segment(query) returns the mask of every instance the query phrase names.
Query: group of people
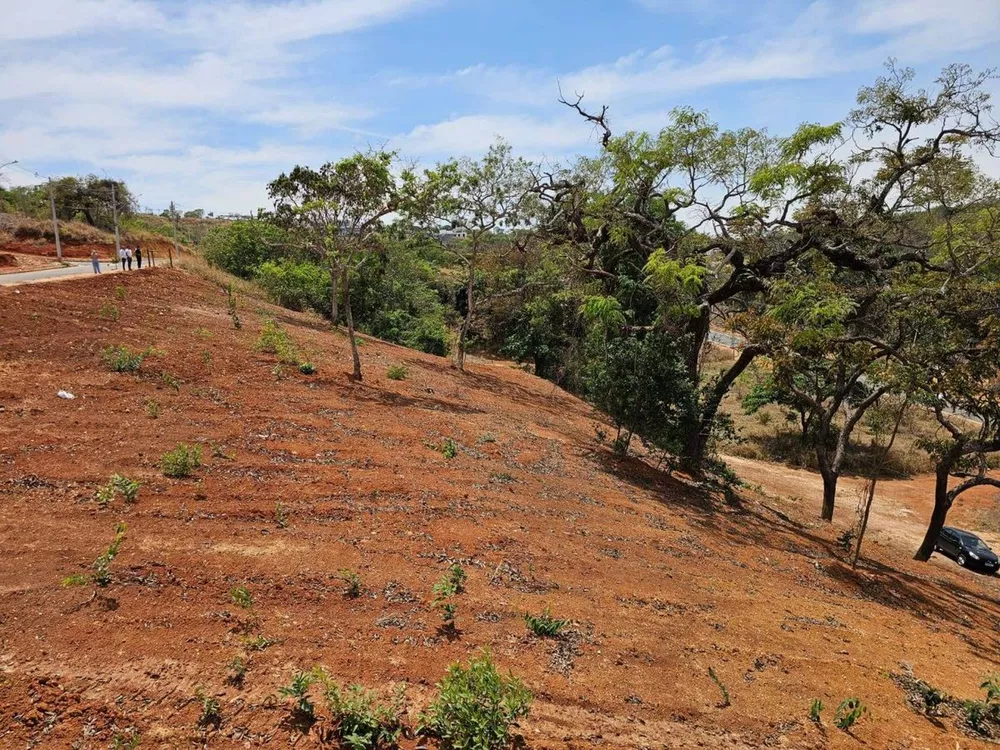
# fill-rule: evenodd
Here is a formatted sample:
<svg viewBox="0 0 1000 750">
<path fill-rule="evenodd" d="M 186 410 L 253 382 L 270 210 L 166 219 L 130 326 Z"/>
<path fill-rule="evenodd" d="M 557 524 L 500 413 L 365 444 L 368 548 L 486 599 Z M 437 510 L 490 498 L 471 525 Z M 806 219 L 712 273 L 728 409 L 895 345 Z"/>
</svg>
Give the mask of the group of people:
<svg viewBox="0 0 1000 750">
<path fill-rule="evenodd" d="M 134 259 L 138 269 L 142 268 L 143 255 L 140 247 L 136 246 L 133 252 L 132 248 L 123 247 L 118 250 L 118 257 L 114 260 L 116 267 L 120 266 L 121 271 L 132 270 Z M 101 273 L 99 254 L 96 249 L 92 249 L 90 257 L 95 275 Z"/>
<path fill-rule="evenodd" d="M 140 247 L 136 245 L 134 252 L 131 248 L 125 247 L 119 249 L 119 261 L 121 265 L 121 270 L 132 270 L 133 258 L 135 259 L 138 269 L 142 269 L 142 252 Z"/>
</svg>

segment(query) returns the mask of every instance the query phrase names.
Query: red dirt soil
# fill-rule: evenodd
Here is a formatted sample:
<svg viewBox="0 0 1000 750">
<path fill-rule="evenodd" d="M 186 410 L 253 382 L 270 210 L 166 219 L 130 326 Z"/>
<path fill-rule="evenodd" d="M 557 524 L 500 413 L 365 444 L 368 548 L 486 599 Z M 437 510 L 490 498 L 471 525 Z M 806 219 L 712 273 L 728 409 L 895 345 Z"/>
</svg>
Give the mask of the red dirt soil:
<svg viewBox="0 0 1000 750">
<path fill-rule="evenodd" d="M 325 713 L 306 737 L 288 725 L 288 704 L 275 693 L 298 670 L 322 664 L 338 679 L 384 690 L 405 680 L 411 721 L 428 703 L 448 664 L 490 647 L 498 664 L 522 677 L 536 696 L 521 730 L 530 748 L 951 748 L 986 747 L 946 720 L 916 714 L 889 675 L 908 663 L 916 675 L 956 697 L 979 697 L 982 676 L 998 669 L 996 580 L 910 560 L 911 544 L 874 543 L 860 571 L 852 572 L 835 542 L 841 527 L 818 524 L 818 494 L 793 501 L 749 492 L 730 503 L 635 459 L 617 460 L 595 437 L 596 414 L 581 401 L 507 364 L 473 360 L 463 375 L 442 359 L 369 339 L 360 350 L 367 379 L 350 382 L 348 342 L 318 319 L 240 298 L 241 330 L 233 329 L 221 289 L 178 271 L 92 277 L 0 290 L 0 666 L 0 747 L 103 747 L 135 730 L 145 747 L 318 746 Z M 227 685 L 227 663 L 243 649 L 240 623 L 247 619 L 228 593 L 242 584 L 253 595 L 258 632 L 278 642 L 251 655 L 243 687 Z M 309 377 L 253 349 L 264 317 L 280 320 L 319 372 Z M 454 560 L 468 570 L 467 592 L 458 596 L 458 635 L 439 632 L 440 616 L 430 605 L 431 586 Z M 106 548 L 120 519 L 129 526 L 107 590 L 60 587 L 63 577 L 82 572 Z M 189 479 L 166 479 L 157 467 L 162 454 L 180 442 L 203 445 L 205 465 Z M 95 493 L 116 472 L 143 482 L 137 504 L 98 507 Z M 110 373 L 100 360 L 102 347 L 156 348 L 136 375 Z M 521 615 L 547 607 L 573 624 L 559 641 L 530 636 Z M 848 695 L 860 697 L 870 709 L 851 735 L 832 726 L 833 708 Z M 198 685 L 221 700 L 221 727 L 199 730 Z M 364 586 L 360 599 L 345 598 L 339 570 L 356 569 Z M 827 705 L 821 727 L 806 716 L 813 697 Z M 733 704 L 724 708 L 709 667 L 728 688 Z M 405 381 L 387 380 L 386 368 L 397 363 L 408 368 Z M 449 436 L 460 448 L 451 460 L 440 449 Z M 119 308 L 117 322 L 99 316 L 101 305 Z M 277 503 L 286 510 L 287 528 L 276 523 Z"/>
</svg>

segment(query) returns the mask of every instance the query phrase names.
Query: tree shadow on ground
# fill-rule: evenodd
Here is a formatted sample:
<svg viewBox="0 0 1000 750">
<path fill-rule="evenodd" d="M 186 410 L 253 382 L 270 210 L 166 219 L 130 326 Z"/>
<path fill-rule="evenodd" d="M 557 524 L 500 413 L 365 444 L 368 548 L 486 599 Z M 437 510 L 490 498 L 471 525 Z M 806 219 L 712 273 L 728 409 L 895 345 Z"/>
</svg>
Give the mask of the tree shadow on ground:
<svg viewBox="0 0 1000 750">
<path fill-rule="evenodd" d="M 947 580 L 934 580 L 870 558 L 862 558 L 856 571 L 846 562 L 847 554 L 836 542 L 768 504 L 737 496 L 734 502 L 727 502 L 720 491 L 702 486 L 683 477 L 671 476 L 636 456 L 618 457 L 608 450 L 598 450 L 591 455 L 603 471 L 632 486 L 659 505 L 670 508 L 692 525 L 729 544 L 750 545 L 805 558 L 832 584 L 830 593 L 853 599 L 863 599 L 926 620 L 957 627 L 956 634 L 987 657 L 1000 660 L 1000 643 L 994 643 L 990 636 L 1000 625 L 1000 599 Z M 803 586 L 814 585 L 804 580 Z"/>
</svg>

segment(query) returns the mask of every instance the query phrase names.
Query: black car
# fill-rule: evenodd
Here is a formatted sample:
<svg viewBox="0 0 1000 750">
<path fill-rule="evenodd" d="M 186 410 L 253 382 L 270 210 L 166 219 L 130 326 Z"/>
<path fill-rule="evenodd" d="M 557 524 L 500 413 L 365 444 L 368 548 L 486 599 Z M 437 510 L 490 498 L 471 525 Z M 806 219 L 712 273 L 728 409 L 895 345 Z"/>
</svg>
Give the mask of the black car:
<svg viewBox="0 0 1000 750">
<path fill-rule="evenodd" d="M 940 533 L 935 549 L 945 555 L 953 559 L 961 566 L 978 569 L 988 573 L 996 572 L 1000 563 L 997 555 L 977 536 L 969 532 L 951 527 L 944 527 Z"/>
</svg>

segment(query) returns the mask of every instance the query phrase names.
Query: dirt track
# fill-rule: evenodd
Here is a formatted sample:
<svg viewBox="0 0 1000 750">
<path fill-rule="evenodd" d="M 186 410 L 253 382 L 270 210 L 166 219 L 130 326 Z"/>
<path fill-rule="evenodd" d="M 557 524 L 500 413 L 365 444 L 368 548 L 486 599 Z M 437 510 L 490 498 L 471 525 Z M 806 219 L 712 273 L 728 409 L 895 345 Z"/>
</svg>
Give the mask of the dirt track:
<svg viewBox="0 0 1000 750">
<path fill-rule="evenodd" d="M 780 499 L 749 494 L 731 506 L 631 459 L 618 461 L 595 439 L 595 414 L 580 401 L 506 364 L 474 362 L 463 376 L 441 359 L 370 340 L 361 349 L 367 381 L 349 382 L 347 342 L 317 319 L 242 300 L 242 330 L 232 329 L 221 290 L 177 272 L 160 271 L 0 290 L 0 613 L 0 747 L 104 747 L 129 727 L 142 732 L 142 747 L 182 747 L 203 740 L 193 691 L 198 684 L 221 697 L 223 724 L 207 736 L 209 747 L 284 746 L 294 737 L 285 704 L 274 695 L 296 669 L 323 663 L 336 677 L 382 689 L 405 680 L 413 716 L 424 707 L 447 664 L 489 646 L 502 666 L 522 675 L 537 697 L 523 730 L 529 748 L 638 747 L 950 748 L 980 746 L 954 727 L 913 713 L 887 674 L 905 660 L 918 676 L 957 696 L 975 697 L 984 674 L 999 669 L 997 580 L 909 560 L 910 544 L 881 539 L 861 572 L 850 571 L 834 542 L 841 528 L 818 525 L 818 495 L 787 501 L 780 485 L 753 478 Z M 226 685 L 227 662 L 242 649 L 240 617 L 227 592 L 244 584 L 254 596 L 260 633 L 278 642 L 252 654 L 243 688 Z M 264 314 L 282 321 L 320 371 L 308 377 L 253 349 Z M 119 519 L 130 527 L 106 595 L 90 601 L 90 588 L 60 588 L 60 579 L 84 569 L 107 546 Z M 429 592 L 450 561 L 461 561 L 470 577 L 458 602 L 458 638 L 441 633 Z M 161 454 L 181 441 L 203 445 L 206 465 L 190 479 L 167 479 L 157 469 Z M 521 615 L 546 607 L 574 621 L 567 639 L 544 642 L 528 635 Z M 144 482 L 136 505 L 98 508 L 94 493 L 115 471 Z M 114 374 L 101 365 L 102 346 L 156 347 L 138 375 Z M 831 726 L 833 707 L 846 696 L 860 696 L 871 710 L 850 736 Z M 357 569 L 365 589 L 360 599 L 344 599 L 338 570 Z M 815 696 L 827 705 L 822 728 L 806 718 Z M 729 688 L 733 705 L 723 709 L 709 666 Z M 408 379 L 393 382 L 384 375 L 389 364 L 406 364 Z M 460 445 L 450 460 L 439 449 L 448 436 Z M 97 314 L 102 304 L 118 307 L 117 322 Z M 276 503 L 287 509 L 287 529 L 276 524 Z M 162 411 L 155 420 L 146 413 L 152 399 Z M 60 388 L 76 393 L 76 400 L 57 399 Z M 316 744 L 317 728 L 297 745 Z"/>
</svg>

